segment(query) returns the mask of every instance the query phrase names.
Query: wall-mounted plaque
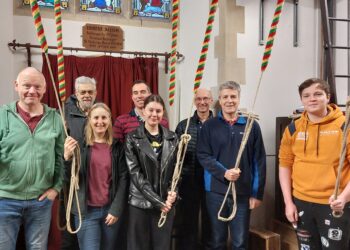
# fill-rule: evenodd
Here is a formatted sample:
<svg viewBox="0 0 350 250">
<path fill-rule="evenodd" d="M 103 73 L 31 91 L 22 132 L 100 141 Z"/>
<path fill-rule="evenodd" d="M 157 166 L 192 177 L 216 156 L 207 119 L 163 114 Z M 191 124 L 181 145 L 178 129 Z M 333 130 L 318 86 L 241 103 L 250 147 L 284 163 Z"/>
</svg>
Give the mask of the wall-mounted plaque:
<svg viewBox="0 0 350 250">
<path fill-rule="evenodd" d="M 87 49 L 99 51 L 113 51 L 115 52 L 123 50 L 124 41 L 124 37 L 123 30 L 118 26 L 103 25 L 95 24 L 87 24 L 83 26 L 83 46 Z"/>
</svg>

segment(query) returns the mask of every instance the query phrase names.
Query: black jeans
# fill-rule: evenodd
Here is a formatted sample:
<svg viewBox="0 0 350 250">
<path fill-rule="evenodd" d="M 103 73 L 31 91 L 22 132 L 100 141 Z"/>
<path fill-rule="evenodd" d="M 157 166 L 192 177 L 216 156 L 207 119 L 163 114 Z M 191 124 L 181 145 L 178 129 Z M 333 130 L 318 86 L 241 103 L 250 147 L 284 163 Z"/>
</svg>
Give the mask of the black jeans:
<svg viewBox="0 0 350 250">
<path fill-rule="evenodd" d="M 204 249 L 204 245 L 208 247 L 207 241 L 208 242 L 210 231 L 209 225 L 210 225 L 205 203 L 205 195 L 203 179 L 203 174 L 199 176 L 194 175 L 183 175 L 179 188 L 179 195 L 180 199 L 176 205 L 176 211 L 174 225 L 174 232 L 176 239 L 176 250 L 193 250 Z M 201 228 L 201 241 L 198 240 L 199 228 Z M 199 224 L 199 215 L 201 215 L 201 223 Z"/>
<path fill-rule="evenodd" d="M 345 207 L 343 216 L 339 218 L 332 217 L 332 210 L 328 204 L 318 204 L 304 201 L 294 198 L 294 201 L 298 211 L 298 219 L 297 230 L 296 230 L 299 247 L 301 250 L 305 249 L 316 250 L 324 249 L 325 250 L 344 250 L 348 249 L 350 228 L 350 208 L 348 203 Z"/>
<path fill-rule="evenodd" d="M 128 235 L 127 236 L 127 246 L 128 250 L 169 250 L 171 242 L 171 234 L 174 216 L 174 208 L 168 213 L 166 222 L 160 229 L 158 226 L 158 222 L 161 214 L 160 210 L 154 209 L 143 209 L 139 208 L 129 205 Z"/>
</svg>

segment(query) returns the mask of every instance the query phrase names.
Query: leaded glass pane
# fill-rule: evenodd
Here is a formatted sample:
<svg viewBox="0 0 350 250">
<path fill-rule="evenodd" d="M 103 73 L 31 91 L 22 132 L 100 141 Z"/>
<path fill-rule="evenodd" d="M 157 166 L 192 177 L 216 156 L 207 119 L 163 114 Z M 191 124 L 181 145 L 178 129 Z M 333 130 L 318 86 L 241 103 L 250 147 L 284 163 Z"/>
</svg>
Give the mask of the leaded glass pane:
<svg viewBox="0 0 350 250">
<path fill-rule="evenodd" d="M 132 0 L 132 10 L 133 16 L 148 17 L 153 18 L 168 19 L 170 18 L 171 0 Z"/>
<path fill-rule="evenodd" d="M 48 7 L 53 8 L 54 6 L 54 0 L 39 0 L 37 1 L 38 5 L 38 6 L 43 7 Z M 61 9 L 67 9 L 69 5 L 69 0 L 63 0 L 59 1 L 61 2 Z M 23 0 L 23 5 L 30 5 L 30 0 Z"/>
<path fill-rule="evenodd" d="M 80 10 L 82 11 L 101 12 L 105 12 L 121 14 L 121 0 L 80 0 Z"/>
</svg>

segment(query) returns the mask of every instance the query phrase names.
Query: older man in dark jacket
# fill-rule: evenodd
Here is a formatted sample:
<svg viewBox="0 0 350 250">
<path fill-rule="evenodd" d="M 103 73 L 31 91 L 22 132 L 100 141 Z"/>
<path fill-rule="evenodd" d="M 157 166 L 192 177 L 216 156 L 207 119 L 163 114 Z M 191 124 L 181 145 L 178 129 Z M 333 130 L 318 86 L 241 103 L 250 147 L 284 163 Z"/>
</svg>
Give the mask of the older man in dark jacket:
<svg viewBox="0 0 350 250">
<path fill-rule="evenodd" d="M 64 107 L 65 111 L 65 119 L 69 135 L 78 141 L 80 148 L 82 148 L 84 141 L 84 134 L 85 126 L 87 118 L 87 114 L 90 109 L 94 103 L 97 94 L 96 87 L 96 83 L 95 79 L 85 76 L 81 76 L 75 79 L 75 94 L 71 95 L 66 102 Z M 62 233 L 61 250 L 74 250 L 79 249 L 78 242 L 76 236 L 71 234 L 64 230 Z"/>
<path fill-rule="evenodd" d="M 177 235 L 176 249 L 181 250 L 196 250 L 204 247 L 206 238 L 208 238 L 209 227 L 205 205 L 204 178 L 203 169 L 198 160 L 196 155 L 197 141 L 199 133 L 205 121 L 213 116 L 210 107 L 213 101 L 211 92 L 203 87 L 197 90 L 194 99 L 194 103 L 197 109 L 192 117 L 191 116 L 187 133 L 191 135 L 191 139 L 188 145 L 183 166 L 181 184 L 179 188 L 179 192 L 180 200 L 177 205 L 176 210 L 174 233 Z M 179 138 L 185 133 L 187 123 L 187 119 L 184 119 L 177 125 L 176 132 Z M 201 221 L 202 235 L 201 244 L 198 243 L 199 212 L 201 212 Z"/>
</svg>

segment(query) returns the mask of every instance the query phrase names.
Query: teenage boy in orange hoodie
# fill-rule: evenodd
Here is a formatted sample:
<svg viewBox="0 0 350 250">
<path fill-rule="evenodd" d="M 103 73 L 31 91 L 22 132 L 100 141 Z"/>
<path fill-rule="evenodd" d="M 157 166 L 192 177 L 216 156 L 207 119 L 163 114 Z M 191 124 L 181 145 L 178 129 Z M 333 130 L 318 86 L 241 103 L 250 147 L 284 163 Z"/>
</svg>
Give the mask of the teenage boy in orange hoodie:
<svg viewBox="0 0 350 250">
<path fill-rule="evenodd" d="M 287 218 L 296 229 L 299 249 L 348 249 L 350 226 L 350 208 L 348 203 L 350 199 L 350 149 L 347 153 L 342 174 L 339 196 L 335 200 L 333 195 L 336 179 L 343 134 L 342 129 L 345 119 L 340 109 L 335 104 L 329 104 L 330 96 L 329 85 L 324 80 L 311 78 L 305 81 L 299 86 L 299 94 L 305 110 L 301 118 L 291 123 L 284 132 L 279 153 L 279 178 L 286 208 L 285 213 Z M 342 218 L 332 217 L 332 211 L 344 211 Z"/>
</svg>

